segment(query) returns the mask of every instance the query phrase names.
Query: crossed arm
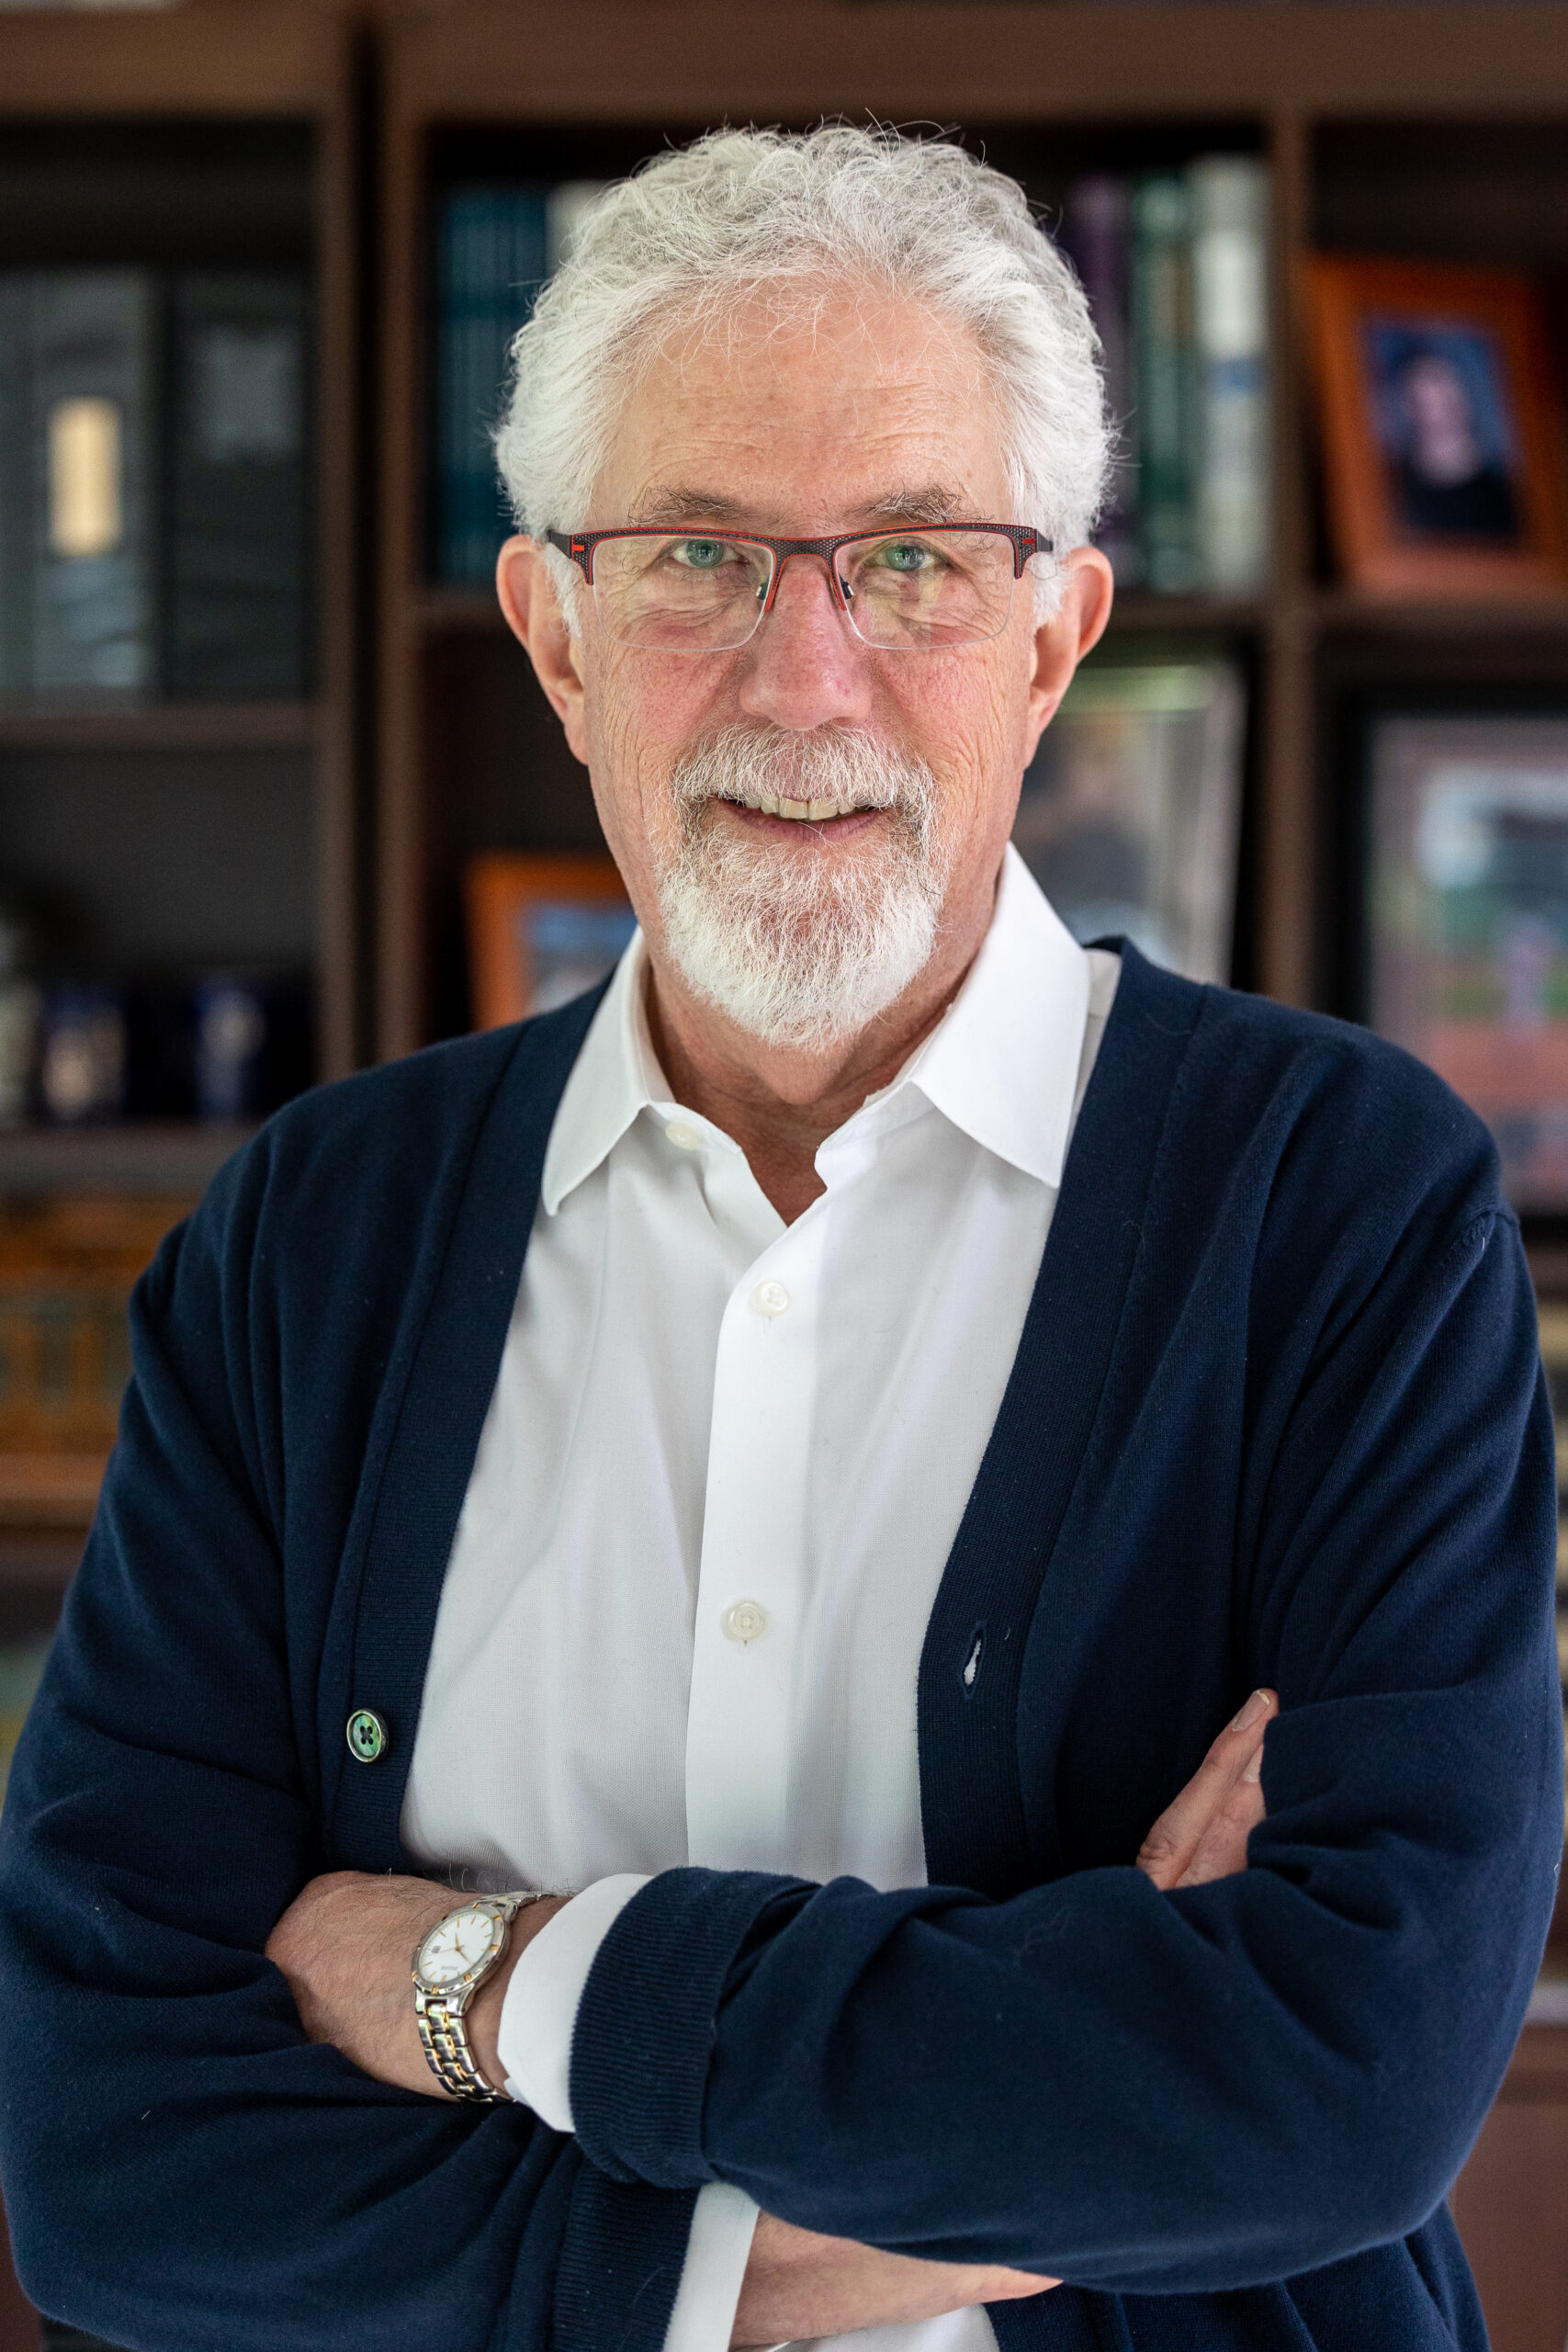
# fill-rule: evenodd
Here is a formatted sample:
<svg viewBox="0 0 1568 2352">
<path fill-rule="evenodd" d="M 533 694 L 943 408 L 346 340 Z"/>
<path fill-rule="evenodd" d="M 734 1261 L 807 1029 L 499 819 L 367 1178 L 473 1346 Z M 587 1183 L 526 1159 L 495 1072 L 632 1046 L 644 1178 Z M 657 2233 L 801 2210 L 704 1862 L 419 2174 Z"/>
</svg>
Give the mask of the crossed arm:
<svg viewBox="0 0 1568 2352">
<path fill-rule="evenodd" d="M 451 1891 L 419 1878 L 336 1872 L 311 1881 L 277 1921 L 265 1950 L 288 1980 L 310 2040 L 334 2045 L 366 2073 L 390 2085 L 444 2099 L 416 2038 L 410 1958 L 424 1932 L 453 1905 Z M 735 2346 L 764 2345 L 929 2319 L 975 2304 L 1032 2296 L 1058 2282 L 1030 2273 L 994 2267 L 932 2263 L 808 2232 L 764 2213 L 759 2222 L 735 2324 Z M 1260 1780 L 1264 1736 L 1279 1707 L 1273 1692 L 1256 1692 L 1213 1744 L 1199 1770 L 1150 1830 L 1136 1864 L 1161 1890 L 1195 1885 L 1246 1868 L 1247 1837 L 1264 1815 Z M 487 2078 L 500 2080 L 498 2033 L 506 1986 L 522 1951 L 568 1898 L 530 1905 L 514 1920 L 506 1956 L 477 1994 L 467 2018 L 470 2044 Z"/>
</svg>

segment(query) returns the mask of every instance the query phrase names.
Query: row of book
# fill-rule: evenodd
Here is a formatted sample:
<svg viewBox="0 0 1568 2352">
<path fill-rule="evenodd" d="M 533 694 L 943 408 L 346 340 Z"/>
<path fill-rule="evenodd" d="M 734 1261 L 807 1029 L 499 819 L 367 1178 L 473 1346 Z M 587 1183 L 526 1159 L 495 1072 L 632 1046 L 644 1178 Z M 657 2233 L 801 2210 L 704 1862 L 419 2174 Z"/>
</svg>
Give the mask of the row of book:
<svg viewBox="0 0 1568 2352">
<path fill-rule="evenodd" d="M 0 699 L 25 704 L 296 698 L 310 691 L 310 331 L 308 282 L 299 273 L 69 270 L 0 272 Z"/>
<path fill-rule="evenodd" d="M 603 184 L 583 181 L 568 183 L 476 183 L 456 187 L 444 197 L 434 220 L 435 348 L 433 552 L 436 578 L 456 584 L 489 584 L 500 546 L 510 529 L 496 476 L 491 437 L 503 401 L 510 343 L 530 314 L 537 292 L 569 251 L 576 223 Z"/>
<path fill-rule="evenodd" d="M 1130 178 L 1101 175 L 1078 179 L 1068 191 L 1059 234 L 1083 281 L 1103 345 L 1109 400 L 1120 430 L 1121 457 L 1101 540 L 1122 583 L 1172 593 L 1249 594 L 1263 584 L 1269 538 L 1268 169 L 1255 158 L 1214 154 L 1177 172 Z M 435 303 L 432 550 L 435 577 L 456 584 L 488 584 L 509 525 L 494 467 L 491 438 L 505 396 L 509 346 L 543 286 L 569 250 L 576 224 L 600 182 L 463 184 L 449 190 L 436 208 L 434 264 Z"/>
<path fill-rule="evenodd" d="M 1183 172 L 1125 177 L 1100 174 L 1077 180 L 1067 192 L 1059 235 L 1084 285 L 1102 343 L 1109 403 L 1121 430 L 1121 453 L 1100 538 L 1122 586 L 1174 594 L 1248 594 L 1264 585 L 1270 553 L 1268 167 L 1251 156 L 1200 157 Z"/>
</svg>

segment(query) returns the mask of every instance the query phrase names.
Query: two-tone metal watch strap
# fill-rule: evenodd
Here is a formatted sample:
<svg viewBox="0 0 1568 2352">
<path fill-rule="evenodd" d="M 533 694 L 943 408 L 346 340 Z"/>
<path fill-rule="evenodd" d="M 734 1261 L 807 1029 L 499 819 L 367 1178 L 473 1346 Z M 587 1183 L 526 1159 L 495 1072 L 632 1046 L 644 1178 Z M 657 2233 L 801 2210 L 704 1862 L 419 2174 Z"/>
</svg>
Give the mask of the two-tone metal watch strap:
<svg viewBox="0 0 1568 2352">
<path fill-rule="evenodd" d="M 465 1987 L 456 2003 L 442 1992 L 427 1990 L 415 1980 L 414 2001 L 417 2029 L 425 2057 L 442 2086 L 458 2098 L 479 2103 L 503 2103 L 507 2094 L 490 2084 L 478 2066 L 465 2029 L 464 2011 L 483 1976 Z M 544 1898 L 543 1890 L 520 1892 L 457 1908 L 482 1907 L 490 1909 L 508 1925 L 520 1908 Z M 483 1973 L 488 1975 L 505 1950 L 504 1939 Z"/>
</svg>

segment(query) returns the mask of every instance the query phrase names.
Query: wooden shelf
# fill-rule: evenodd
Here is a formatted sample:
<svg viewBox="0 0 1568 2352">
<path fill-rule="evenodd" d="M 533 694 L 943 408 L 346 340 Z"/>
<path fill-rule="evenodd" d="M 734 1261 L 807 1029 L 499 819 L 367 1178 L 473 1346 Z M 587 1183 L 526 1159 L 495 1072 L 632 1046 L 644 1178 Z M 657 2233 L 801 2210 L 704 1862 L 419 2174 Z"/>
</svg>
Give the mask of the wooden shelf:
<svg viewBox="0 0 1568 2352">
<path fill-rule="evenodd" d="M 0 749 L 82 751 L 121 750 L 143 752 L 315 748 L 321 731 L 321 713 L 315 703 L 282 702 L 186 705 L 172 703 L 115 708 L 0 707 Z"/>
<path fill-rule="evenodd" d="M 200 1194 L 225 1161 L 256 1131 L 253 1125 L 175 1122 L 138 1122 L 79 1129 L 38 1127 L 0 1132 L 0 1197 L 54 1193 L 137 1193 L 152 1197 L 193 1198 Z"/>
<path fill-rule="evenodd" d="M 71 179 L 59 224 L 40 195 L 7 223 L 6 266 L 299 266 L 311 273 L 314 329 L 314 673 L 321 686 L 310 703 L 0 709 L 0 752 L 195 754 L 300 753 L 308 763 L 311 808 L 298 839 L 300 891 L 311 897 L 320 1076 L 341 1076 L 363 1059 L 368 1016 L 359 942 L 357 462 L 363 330 L 359 258 L 362 9 L 352 0 L 185 0 L 177 7 L 80 14 L 33 8 L 0 13 L 0 111 L 23 135 L 35 187 L 51 141 L 58 140 Z M 286 193 L 243 163 L 213 164 L 215 196 L 178 190 L 179 155 L 200 149 L 205 130 L 215 153 L 273 134 L 299 158 Z M 35 887 L 73 903 L 71 876 L 30 876 Z M 242 243 L 220 252 L 231 203 Z M 112 192 L 117 171 L 131 194 L 119 208 Z M 96 141 L 107 159 L 101 171 L 86 163 Z"/>
<path fill-rule="evenodd" d="M 808 122 L 823 111 L 943 121 L 1166 119 L 1183 114 L 1212 121 L 1230 114 L 1543 112 L 1568 101 L 1568 51 L 1555 6 L 1473 5 L 1241 7 L 1222 1 L 1161 7 L 1076 1 L 1028 8 L 1005 0 L 943 6 L 915 0 L 863 7 L 780 0 L 765 9 L 736 8 L 729 0 L 656 6 L 583 0 L 564 15 L 550 0 L 497 0 L 431 12 L 393 33 L 389 90 L 394 112 L 437 119 L 687 123 L 722 119 Z"/>
<path fill-rule="evenodd" d="M 1312 623 L 1322 631 L 1349 635 L 1439 638 L 1519 636 L 1568 639 L 1568 591 L 1557 596 L 1535 595 L 1479 600 L 1472 598 L 1381 598 L 1346 588 L 1325 588 L 1304 601 Z"/>
<path fill-rule="evenodd" d="M 1142 633 L 1254 630 L 1263 626 L 1269 615 L 1269 601 L 1261 596 L 1236 597 L 1165 594 L 1132 590 L 1118 593 L 1112 607 L 1110 629 Z"/>
</svg>

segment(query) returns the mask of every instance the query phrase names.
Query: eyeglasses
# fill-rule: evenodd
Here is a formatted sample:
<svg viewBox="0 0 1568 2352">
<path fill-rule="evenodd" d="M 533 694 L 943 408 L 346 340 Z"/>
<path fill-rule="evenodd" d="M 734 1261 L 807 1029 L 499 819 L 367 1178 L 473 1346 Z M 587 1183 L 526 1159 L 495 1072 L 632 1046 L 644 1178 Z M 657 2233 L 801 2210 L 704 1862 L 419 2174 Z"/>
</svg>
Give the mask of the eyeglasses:
<svg viewBox="0 0 1568 2352">
<path fill-rule="evenodd" d="M 987 523 L 813 538 L 780 538 L 714 531 L 679 532 L 650 526 L 564 534 L 549 529 L 546 540 L 579 564 L 594 597 L 600 625 L 609 638 L 626 646 L 666 652 L 702 653 L 733 650 L 748 642 L 773 606 L 784 566 L 795 555 L 819 558 L 826 565 L 835 602 L 860 639 L 883 651 L 934 651 L 986 641 L 1006 628 L 1015 582 L 1032 554 L 1052 552 L 1052 542 L 1032 527 Z"/>
</svg>

